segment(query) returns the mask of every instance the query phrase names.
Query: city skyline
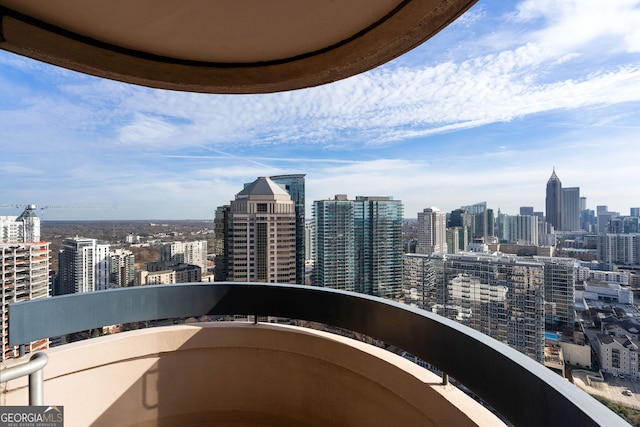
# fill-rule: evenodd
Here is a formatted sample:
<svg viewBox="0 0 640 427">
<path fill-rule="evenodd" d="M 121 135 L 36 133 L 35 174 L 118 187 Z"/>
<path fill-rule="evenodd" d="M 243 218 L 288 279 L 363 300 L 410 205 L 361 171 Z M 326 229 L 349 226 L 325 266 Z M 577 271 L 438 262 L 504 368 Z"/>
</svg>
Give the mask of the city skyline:
<svg viewBox="0 0 640 427">
<path fill-rule="evenodd" d="M 1 175 L 0 204 L 42 204 L 70 206 L 112 206 L 116 209 L 47 209 L 44 219 L 213 219 L 215 208 L 228 202 L 245 182 L 259 176 L 306 173 L 307 218 L 312 202 L 340 194 L 387 195 L 403 202 L 405 217 L 412 218 L 429 205 L 448 212 L 463 205 L 484 201 L 495 210 L 515 215 L 521 205 L 544 211 L 545 185 L 553 167 L 566 187 L 579 186 L 590 210 L 601 204 L 624 215 L 640 201 L 633 200 L 640 148 L 635 139 L 640 108 L 640 2 L 579 2 L 525 1 L 514 4 L 479 4 L 426 43 L 387 64 L 363 74 L 325 86 L 269 95 L 208 95 L 155 90 L 81 75 L 0 51 Z M 19 208 L 0 208 L 0 215 L 19 215 Z"/>
</svg>

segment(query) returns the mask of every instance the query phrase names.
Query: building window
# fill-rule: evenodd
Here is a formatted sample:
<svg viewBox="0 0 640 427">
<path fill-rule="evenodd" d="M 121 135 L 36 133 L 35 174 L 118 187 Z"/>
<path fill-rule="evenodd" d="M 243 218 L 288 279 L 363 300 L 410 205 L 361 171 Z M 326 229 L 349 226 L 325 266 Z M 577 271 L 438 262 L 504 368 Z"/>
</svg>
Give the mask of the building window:
<svg viewBox="0 0 640 427">
<path fill-rule="evenodd" d="M 620 353 L 618 349 L 613 349 L 612 352 L 612 367 L 616 368 L 620 368 Z"/>
</svg>

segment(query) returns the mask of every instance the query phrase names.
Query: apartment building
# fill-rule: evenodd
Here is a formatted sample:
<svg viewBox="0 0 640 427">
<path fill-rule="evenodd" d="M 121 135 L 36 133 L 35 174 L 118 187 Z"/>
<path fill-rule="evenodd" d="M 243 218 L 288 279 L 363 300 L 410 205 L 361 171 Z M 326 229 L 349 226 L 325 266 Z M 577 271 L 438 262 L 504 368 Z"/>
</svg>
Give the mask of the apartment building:
<svg viewBox="0 0 640 427">
<path fill-rule="evenodd" d="M 409 302 L 462 323 L 510 345 L 540 363 L 544 361 L 544 263 L 527 261 L 511 257 L 482 254 L 464 253 L 455 255 L 423 254 L 404 254 L 404 280 L 405 291 L 412 295 Z"/>
</svg>

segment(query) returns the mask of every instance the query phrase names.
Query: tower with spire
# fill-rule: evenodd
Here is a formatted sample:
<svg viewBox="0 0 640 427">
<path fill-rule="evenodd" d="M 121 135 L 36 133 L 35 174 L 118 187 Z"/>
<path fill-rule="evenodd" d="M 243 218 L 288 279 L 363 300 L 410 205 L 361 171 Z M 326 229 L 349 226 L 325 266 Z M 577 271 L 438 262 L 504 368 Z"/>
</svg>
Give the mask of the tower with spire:
<svg viewBox="0 0 640 427">
<path fill-rule="evenodd" d="M 554 226 L 556 230 L 561 230 L 562 190 L 562 184 L 555 172 L 555 168 L 553 168 L 553 172 L 546 185 L 546 204 L 545 202 L 546 209 L 545 213 L 547 222 Z"/>
</svg>

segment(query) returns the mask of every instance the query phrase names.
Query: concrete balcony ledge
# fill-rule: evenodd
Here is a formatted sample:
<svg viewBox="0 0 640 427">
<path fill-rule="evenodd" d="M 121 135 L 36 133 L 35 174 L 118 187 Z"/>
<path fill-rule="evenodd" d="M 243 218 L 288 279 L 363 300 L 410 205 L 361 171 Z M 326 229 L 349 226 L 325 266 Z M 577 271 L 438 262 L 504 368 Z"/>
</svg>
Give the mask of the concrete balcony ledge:
<svg viewBox="0 0 640 427">
<path fill-rule="evenodd" d="M 331 289 L 295 285 L 235 282 L 231 283 L 191 283 L 134 287 L 69 295 L 10 304 L 9 345 L 19 345 L 37 340 L 110 325 L 160 319 L 208 316 L 241 315 L 273 316 L 316 322 L 360 333 L 409 352 L 456 379 L 513 424 L 519 426 L 628 425 L 605 406 L 540 364 L 502 343 L 460 324 L 432 313 L 376 297 Z M 84 346 L 93 346 L 93 340 L 76 346 L 63 347 L 76 366 L 116 366 L 111 360 L 131 360 L 133 364 L 148 360 L 148 354 L 160 354 L 156 361 L 162 365 L 191 366 L 188 357 L 182 362 L 170 362 L 201 335 L 207 335 L 212 329 L 200 327 L 192 338 L 176 338 L 177 344 L 157 332 L 150 345 L 140 337 L 129 341 L 130 352 L 138 348 L 142 355 L 130 354 L 123 358 L 120 346 L 106 346 L 85 356 L 78 356 Z M 154 384 L 155 395 L 163 404 L 156 411 L 156 419 L 165 419 L 171 404 L 164 408 L 164 402 L 171 402 L 169 389 L 185 394 L 186 385 L 176 389 L 171 381 L 155 380 L 143 369 L 135 379 Z M 250 366 L 261 366 L 259 361 L 236 366 L 234 357 L 204 366 L 214 370 L 210 387 L 217 387 L 216 379 L 229 369 L 235 374 Z M 107 387 L 121 372 L 114 370 L 97 381 L 71 382 L 66 385 L 84 394 L 93 387 Z M 343 406 L 352 406 L 368 393 L 364 391 L 368 384 L 339 395 Z M 307 343 L 295 339 L 271 342 L 279 348 L 289 341 L 295 344 L 288 354 L 305 354 Z M 282 377 L 293 376 L 285 363 L 281 366 L 264 365 L 265 371 L 274 370 Z M 238 338 L 239 348 L 252 347 L 259 341 L 248 336 Z M 333 393 L 335 383 L 341 384 L 337 375 L 332 383 L 317 382 Z M 45 399 L 66 394 L 66 388 L 61 393 L 51 392 L 45 383 Z M 207 347 L 221 345 L 220 338 L 203 339 Z M 314 384 L 315 376 L 301 375 L 300 384 Z M 227 391 L 213 388 L 205 395 L 219 398 L 218 392 L 224 396 Z M 249 394 L 261 393 L 263 385 L 244 389 Z M 146 388 L 131 395 L 130 400 L 140 400 L 139 393 L 151 394 Z M 48 366 L 44 372 L 51 378 L 62 378 L 68 374 L 51 374 Z M 116 335 L 103 340 L 116 342 L 130 335 Z M 303 329 L 292 336 L 301 337 L 316 333 Z M 112 397 L 108 404 L 118 408 L 122 399 Z M 339 343 L 340 339 L 330 335 L 321 342 Z M 342 366 L 357 366 L 367 364 L 347 361 Z M 443 419 L 452 425 L 455 418 L 446 415 Z M 314 350 L 311 355 L 317 358 L 324 350 Z M 182 384 L 183 378 L 176 374 L 175 384 Z M 334 378 L 330 370 L 320 376 Z M 307 391 L 296 389 L 295 394 L 306 395 Z M 385 408 L 386 401 L 379 406 L 371 405 L 374 409 Z M 168 350 L 159 350 L 158 345 L 168 345 Z M 261 328 L 252 326 L 242 334 Z M 282 389 L 286 396 L 292 396 L 288 389 Z M 62 372 L 82 369 L 75 366 Z M 151 365 L 144 369 L 162 370 Z M 95 413 L 103 414 L 110 405 Z M 143 409 L 150 405 L 143 398 Z M 389 361 L 389 353 L 380 359 Z M 424 425 L 438 425 L 426 420 Z M 169 373 L 161 378 L 174 378 Z M 192 413 L 186 409 L 178 414 Z M 264 373 L 259 372 L 254 375 L 258 378 Z M 275 411 L 282 416 L 288 412 Z M 336 423 L 347 424 L 338 418 Z M 282 420 L 270 424 L 283 424 Z"/>
<path fill-rule="evenodd" d="M 216 322 L 154 328 L 111 335 L 48 349 L 49 362 L 44 371 L 46 405 L 64 405 L 66 426 L 244 425 L 313 426 L 350 425 L 493 426 L 503 424 L 496 416 L 458 389 L 450 385 L 442 386 L 440 377 L 393 353 L 355 340 L 329 333 L 291 326 L 234 322 Z M 27 379 L 21 378 L 2 385 L 2 405 L 24 405 L 27 398 Z M 5 366 L 22 362 L 17 360 Z"/>
</svg>

